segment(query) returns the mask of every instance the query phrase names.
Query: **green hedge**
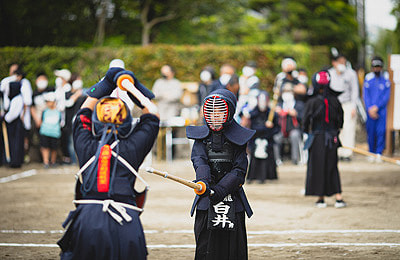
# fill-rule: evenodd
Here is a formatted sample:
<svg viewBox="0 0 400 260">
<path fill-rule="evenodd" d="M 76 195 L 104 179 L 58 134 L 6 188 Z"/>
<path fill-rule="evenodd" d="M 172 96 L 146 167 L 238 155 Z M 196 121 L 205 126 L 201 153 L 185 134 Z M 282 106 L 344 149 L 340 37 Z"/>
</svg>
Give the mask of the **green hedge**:
<svg viewBox="0 0 400 260">
<path fill-rule="evenodd" d="M 91 86 L 104 75 L 108 68 L 109 62 L 114 58 L 124 59 L 127 69 L 132 70 L 145 85 L 151 88 L 154 82 L 160 75 L 160 67 L 165 64 L 171 64 L 176 69 L 176 77 L 182 81 L 198 81 L 201 69 L 207 65 L 212 65 L 218 71 L 220 66 L 224 63 L 229 63 L 238 68 L 238 74 L 248 60 L 256 60 L 258 67 L 258 75 L 261 80 L 263 89 L 271 90 L 275 76 L 280 70 L 280 63 L 283 57 L 288 55 L 292 56 L 297 60 L 298 66 L 306 68 L 310 74 L 329 64 L 329 51 L 327 47 L 323 46 L 283 45 L 251 45 L 231 46 L 209 45 L 186 46 L 166 45 L 152 45 L 147 47 L 133 46 L 128 46 L 120 48 L 103 47 L 86 49 L 82 48 L 56 47 L 46 46 L 41 48 L 21 47 L 8 47 L 0 48 L 0 77 L 2 78 L 8 75 L 8 64 L 15 62 L 23 64 L 28 79 L 34 82 L 35 76 L 40 71 L 46 72 L 50 77 L 50 82 L 54 84 L 53 70 L 61 68 L 67 68 L 73 72 L 79 73 L 83 78 L 86 87 Z"/>
</svg>

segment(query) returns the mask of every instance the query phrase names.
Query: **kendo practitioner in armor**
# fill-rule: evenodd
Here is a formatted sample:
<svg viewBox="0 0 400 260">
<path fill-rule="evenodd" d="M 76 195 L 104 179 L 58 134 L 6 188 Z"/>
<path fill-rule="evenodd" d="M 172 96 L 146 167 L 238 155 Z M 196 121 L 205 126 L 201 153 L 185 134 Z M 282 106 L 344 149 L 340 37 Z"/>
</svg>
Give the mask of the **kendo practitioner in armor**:
<svg viewBox="0 0 400 260">
<path fill-rule="evenodd" d="M 257 99 L 258 102 L 256 107 L 247 115 L 250 119 L 250 128 L 257 131 L 249 143 L 249 148 L 251 152 L 251 156 L 249 169 L 247 177 L 249 181 L 257 180 L 261 183 L 264 183 L 266 179 L 273 180 L 278 178 L 277 174 L 275 156 L 274 157 L 273 147 L 274 141 L 273 136 L 279 132 L 280 128 L 278 124 L 278 117 L 274 116 L 273 122 L 268 122 L 268 117 L 271 109 L 268 107 L 269 99 L 268 92 L 262 91 L 259 95 Z"/>
<path fill-rule="evenodd" d="M 195 259 L 248 259 L 245 220 L 245 211 L 250 218 L 253 214 L 242 187 L 244 183 L 248 164 L 246 153 L 246 145 L 253 135 L 255 131 L 240 126 L 233 118 L 236 107 L 236 99 L 233 93 L 225 89 L 218 89 L 207 96 L 204 101 L 203 109 L 206 125 L 200 126 L 187 126 L 187 138 L 195 140 L 192 151 L 191 158 L 196 174 L 196 181 L 202 181 L 207 185 L 207 190 L 202 196 L 196 195 L 191 212 L 192 217 L 197 206 L 194 228 L 196 244 Z"/>
<path fill-rule="evenodd" d="M 151 113 L 132 94 L 128 94 L 134 103 L 141 107 L 143 113 L 138 121 L 134 122 L 125 103 L 121 99 L 108 97 L 116 87 L 116 82 L 120 76 L 127 74 L 132 77 L 135 86 L 142 94 L 150 99 L 154 97 L 153 93 L 143 86 L 130 71 L 125 71 L 121 68 L 110 68 L 103 79 L 88 91 L 88 97 L 82 105 L 73 124 L 73 137 L 75 149 L 81 169 L 87 167 L 77 179 L 75 201 L 76 209 L 70 213 L 63 226 L 69 225 L 63 237 L 58 243 L 62 250 L 61 259 L 146 259 L 147 253 L 145 239 L 139 215 L 142 210 L 138 201 L 139 195 L 134 188 L 137 170 L 152 147 L 159 130 L 159 114 Z M 85 165 L 94 155 L 94 160 L 89 166 Z M 135 169 L 130 171 L 129 167 Z"/>
<path fill-rule="evenodd" d="M 335 207 L 340 208 L 347 206 L 341 195 L 341 183 L 337 164 L 338 164 L 337 148 L 342 145 L 339 140 L 339 131 L 343 125 L 343 111 L 340 103 L 337 97 L 340 93 L 335 91 L 330 88 L 330 76 L 328 71 L 323 70 L 314 74 L 312 81 L 314 92 L 313 96 L 309 98 L 305 106 L 304 114 L 303 127 L 304 132 L 308 133 L 308 137 L 304 149 L 309 149 L 309 154 L 307 167 L 306 188 L 305 195 L 318 196 L 317 207 L 323 208 L 327 206 L 324 200 L 325 196 L 335 195 L 336 199 Z"/>
</svg>

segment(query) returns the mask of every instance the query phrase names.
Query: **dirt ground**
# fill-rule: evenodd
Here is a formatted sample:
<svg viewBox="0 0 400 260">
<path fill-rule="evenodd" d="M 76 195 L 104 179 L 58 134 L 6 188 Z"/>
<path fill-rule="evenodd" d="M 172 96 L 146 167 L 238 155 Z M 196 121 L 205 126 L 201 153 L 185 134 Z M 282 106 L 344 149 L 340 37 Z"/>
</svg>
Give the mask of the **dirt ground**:
<svg viewBox="0 0 400 260">
<path fill-rule="evenodd" d="M 327 198 L 328 207 L 324 209 L 314 208 L 315 197 L 305 197 L 303 194 L 306 166 L 294 166 L 287 163 L 279 167 L 279 180 L 260 184 L 245 184 L 244 187 L 254 211 L 254 217 L 246 220 L 248 235 L 249 259 L 400 259 L 400 167 L 392 164 L 369 164 L 364 157 L 356 156 L 352 162 L 343 162 L 339 164 L 341 174 L 344 199 L 348 204 L 347 208 L 339 209 L 333 208 L 334 198 Z M 74 175 L 79 169 L 75 166 L 59 166 L 58 168 L 44 169 L 41 164 L 28 164 L 19 169 L 0 168 L 0 259 L 57 259 L 60 251 L 56 244 L 57 240 L 62 236 L 61 224 L 73 207 Z M 194 251 L 193 219 L 189 214 L 194 194 L 190 189 L 165 179 L 140 171 L 151 187 L 144 212 L 141 217 L 145 232 L 149 254 L 148 259 L 193 259 Z M 169 164 L 153 162 L 152 166 L 157 169 L 166 170 L 173 174 L 189 179 L 194 179 L 194 172 L 189 160 L 179 160 Z M 35 175 L 4 183 L 4 177 L 27 171 Z"/>
</svg>

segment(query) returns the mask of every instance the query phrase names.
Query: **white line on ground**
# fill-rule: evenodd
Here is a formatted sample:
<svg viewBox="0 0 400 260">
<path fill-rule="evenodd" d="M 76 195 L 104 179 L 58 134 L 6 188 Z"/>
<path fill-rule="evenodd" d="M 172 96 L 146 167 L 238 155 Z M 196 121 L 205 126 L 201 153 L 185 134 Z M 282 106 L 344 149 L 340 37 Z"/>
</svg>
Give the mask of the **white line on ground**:
<svg viewBox="0 0 400 260">
<path fill-rule="evenodd" d="M 256 231 L 248 231 L 247 233 L 251 235 L 274 234 L 314 234 L 335 233 L 400 233 L 400 230 L 384 230 L 376 229 L 378 230 L 372 229 L 366 229 L 364 230 L 288 230 L 276 231 L 272 230 Z"/>
<path fill-rule="evenodd" d="M 337 233 L 342 233 L 340 234 L 349 233 L 400 233 L 400 230 L 373 229 L 364 229 L 360 230 L 283 230 L 279 231 L 273 230 L 251 231 L 248 231 L 247 234 L 252 235 L 256 235 L 273 234 L 277 235 L 286 234 L 314 234 Z M 64 230 L 48 230 L 50 231 L 42 230 L 0 230 L 0 233 L 28 234 L 53 234 L 64 233 Z M 193 230 L 146 230 L 143 232 L 147 234 L 168 233 L 185 234 L 189 234 L 193 233 Z"/>
<path fill-rule="evenodd" d="M 262 244 L 248 244 L 248 247 L 277 247 L 275 248 L 284 247 L 319 247 L 340 246 L 344 246 L 367 247 L 379 247 L 384 246 L 395 247 L 400 246 L 400 243 L 264 243 Z M 58 244 L 41 244 L 25 243 L 21 244 L 17 243 L 0 243 L 0 246 L 9 247 L 58 247 Z M 147 245 L 147 248 L 191 248 L 195 248 L 194 244 L 170 245 L 160 244 L 158 245 Z"/>
<path fill-rule="evenodd" d="M 20 173 L 14 174 L 13 175 L 1 178 L 0 179 L 0 183 L 5 183 L 9 182 L 23 178 L 32 176 L 36 174 L 36 169 L 30 169 L 32 170 L 25 171 Z"/>
</svg>

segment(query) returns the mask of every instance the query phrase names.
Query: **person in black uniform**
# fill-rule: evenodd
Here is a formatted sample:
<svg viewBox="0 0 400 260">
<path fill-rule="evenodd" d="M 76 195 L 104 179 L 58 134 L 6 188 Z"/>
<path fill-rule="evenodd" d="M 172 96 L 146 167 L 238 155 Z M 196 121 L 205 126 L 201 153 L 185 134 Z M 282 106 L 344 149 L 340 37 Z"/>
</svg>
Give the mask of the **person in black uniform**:
<svg viewBox="0 0 400 260">
<path fill-rule="evenodd" d="M 6 124 L 6 129 L 8 140 L 8 145 L 10 157 L 10 161 L 6 163 L 8 163 L 11 168 L 21 168 L 24 158 L 24 138 L 25 130 L 21 116 L 23 115 L 24 107 L 23 99 L 21 91 L 22 84 L 21 82 L 24 73 L 21 70 L 17 69 L 12 76 L 4 78 L 1 82 L 1 90 L 3 94 L 3 102 L 4 114 L 0 118 L 1 124 L 3 124 L 3 119 Z"/>
<path fill-rule="evenodd" d="M 73 132 L 74 146 L 82 173 L 76 185 L 75 204 L 77 210 L 71 211 L 63 226 L 69 225 L 62 239 L 58 243 L 62 250 L 61 259 L 146 259 L 147 253 L 144 235 L 139 215 L 142 210 L 137 200 L 139 196 L 134 187 L 136 179 L 136 172 L 151 149 L 159 130 L 159 119 L 158 114 L 151 113 L 133 96 L 128 94 L 132 100 L 142 109 L 143 114 L 135 125 L 126 104 L 121 100 L 117 98 L 108 97 L 116 87 L 116 80 L 121 76 L 127 74 L 133 78 L 136 88 L 149 98 L 154 98 L 153 93 L 143 86 L 130 71 L 125 71 L 121 68 L 110 68 L 103 79 L 89 90 L 87 98 L 78 112 L 73 125 Z M 88 167 L 86 163 L 94 156 L 94 160 Z M 135 171 L 129 170 L 131 166 Z"/>
<path fill-rule="evenodd" d="M 270 180 L 277 179 L 276 163 L 273 148 L 273 142 L 274 144 L 273 136 L 279 132 L 280 128 L 278 122 L 278 116 L 274 116 L 273 122 L 268 122 L 268 117 L 271 109 L 268 107 L 269 99 L 268 92 L 262 91 L 258 97 L 258 105 L 252 110 L 248 116 L 251 122 L 250 128 L 256 130 L 256 133 L 250 142 L 249 146 L 251 153 L 250 165 L 247 177 L 249 181 L 257 180 L 261 183 L 264 183 L 266 179 Z"/>
<path fill-rule="evenodd" d="M 225 89 L 220 89 L 211 93 L 204 100 L 203 109 L 206 125 L 200 126 L 187 126 L 187 138 L 195 140 L 192 150 L 191 158 L 196 174 L 196 180 L 205 182 L 207 190 L 202 196 L 196 195 L 191 212 L 192 217 L 197 206 L 194 228 L 196 244 L 195 259 L 248 259 L 247 242 L 244 211 L 248 217 L 252 217 L 252 211 L 246 197 L 242 186 L 244 182 L 248 163 L 246 152 L 246 145 L 256 131 L 239 126 L 233 118 L 236 105 L 236 99 L 233 93 Z"/>
<path fill-rule="evenodd" d="M 335 91 L 330 88 L 330 76 L 328 71 L 323 70 L 314 74 L 312 81 L 314 92 L 313 96 L 308 99 L 304 109 L 303 128 L 304 132 L 308 133 L 308 137 L 304 149 L 309 149 L 309 154 L 307 167 L 306 188 L 305 195 L 318 196 L 318 200 L 315 205 L 322 208 L 327 206 L 324 200 L 324 196 L 330 196 L 335 194 L 336 200 L 335 207 L 340 208 L 347 206 L 341 195 L 342 190 L 339 173 L 337 165 L 338 161 L 337 148 L 341 146 L 338 135 L 343 125 L 343 111 L 340 103 L 337 98 L 340 93 Z"/>
</svg>

